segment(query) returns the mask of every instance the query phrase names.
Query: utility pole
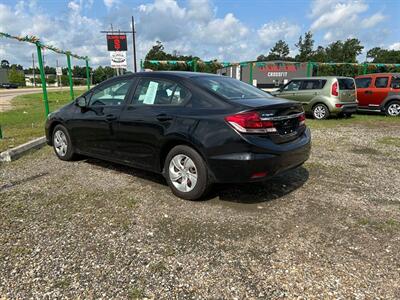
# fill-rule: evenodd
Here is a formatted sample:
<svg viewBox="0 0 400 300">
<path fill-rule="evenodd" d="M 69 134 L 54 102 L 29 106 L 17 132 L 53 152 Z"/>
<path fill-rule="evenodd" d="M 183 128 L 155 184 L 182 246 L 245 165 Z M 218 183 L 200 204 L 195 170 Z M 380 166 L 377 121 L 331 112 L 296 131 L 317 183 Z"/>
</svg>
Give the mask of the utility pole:
<svg viewBox="0 0 400 300">
<path fill-rule="evenodd" d="M 132 35 L 133 51 L 133 69 L 135 73 L 137 72 L 136 57 L 136 50 L 135 33 L 135 27 L 134 18 L 132 15 Z"/>
<path fill-rule="evenodd" d="M 60 87 L 59 80 L 59 76 L 57 75 L 58 63 L 58 59 L 56 59 L 56 73 L 57 83 L 57 87 Z"/>
<path fill-rule="evenodd" d="M 34 53 L 32 53 L 32 63 L 33 79 L 33 84 L 35 88 L 36 86 L 35 71 L 35 66 L 34 57 Z"/>
</svg>

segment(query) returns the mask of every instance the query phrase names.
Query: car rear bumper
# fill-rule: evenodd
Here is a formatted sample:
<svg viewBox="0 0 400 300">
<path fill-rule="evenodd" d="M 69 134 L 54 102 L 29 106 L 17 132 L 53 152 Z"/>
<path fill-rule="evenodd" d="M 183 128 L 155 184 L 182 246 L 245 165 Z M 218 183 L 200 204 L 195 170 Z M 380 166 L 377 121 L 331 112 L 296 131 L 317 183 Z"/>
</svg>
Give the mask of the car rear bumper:
<svg viewBox="0 0 400 300">
<path fill-rule="evenodd" d="M 311 147 L 311 135 L 308 128 L 303 135 L 296 141 L 295 145 L 288 145 L 282 144 L 282 152 L 278 153 L 253 153 L 249 152 L 243 153 L 235 153 L 211 157 L 208 163 L 215 182 L 251 182 L 264 180 L 287 170 L 295 168 L 303 164 L 309 158 Z"/>
<path fill-rule="evenodd" d="M 342 105 L 341 107 L 337 107 L 335 106 L 332 112 L 333 113 L 356 113 L 357 111 L 358 106 L 357 102 L 351 103 L 353 102 L 348 103 L 344 102 L 339 102 L 341 103 L 337 103 Z"/>
</svg>

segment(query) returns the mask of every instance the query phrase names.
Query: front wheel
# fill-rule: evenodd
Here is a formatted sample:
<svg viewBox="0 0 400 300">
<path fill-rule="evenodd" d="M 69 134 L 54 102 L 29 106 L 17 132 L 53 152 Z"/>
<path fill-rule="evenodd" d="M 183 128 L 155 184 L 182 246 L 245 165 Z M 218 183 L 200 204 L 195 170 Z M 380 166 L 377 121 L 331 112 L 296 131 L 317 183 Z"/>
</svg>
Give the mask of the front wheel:
<svg viewBox="0 0 400 300">
<path fill-rule="evenodd" d="M 329 117 L 330 113 L 330 112 L 327 106 L 321 103 L 320 104 L 316 104 L 313 108 L 312 113 L 313 113 L 313 117 L 318 120 L 326 119 Z"/>
<path fill-rule="evenodd" d="M 389 116 L 400 116 L 400 101 L 392 101 L 386 106 L 385 111 L 386 115 Z"/>
<path fill-rule="evenodd" d="M 75 158 L 75 154 L 74 153 L 73 148 L 69 134 L 66 128 L 62 125 L 58 125 L 54 128 L 52 138 L 53 149 L 60 160 L 69 161 L 74 159 Z"/>
<path fill-rule="evenodd" d="M 175 146 L 168 154 L 164 166 L 164 175 L 173 193 L 179 197 L 188 200 L 197 200 L 206 194 L 209 187 L 208 170 L 205 162 L 201 156 L 193 149 L 184 145 Z"/>
</svg>

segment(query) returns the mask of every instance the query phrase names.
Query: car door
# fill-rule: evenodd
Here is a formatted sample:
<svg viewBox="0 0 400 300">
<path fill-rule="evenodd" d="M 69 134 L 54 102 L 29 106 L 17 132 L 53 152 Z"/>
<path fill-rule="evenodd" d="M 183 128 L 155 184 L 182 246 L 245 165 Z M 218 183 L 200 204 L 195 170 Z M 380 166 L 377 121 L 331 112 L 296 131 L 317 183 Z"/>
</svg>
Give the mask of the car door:
<svg viewBox="0 0 400 300">
<path fill-rule="evenodd" d="M 361 107 L 368 107 L 371 102 L 372 102 L 371 98 L 373 97 L 372 82 L 372 77 L 359 77 L 355 79 L 356 83 L 357 94 L 358 106 Z"/>
<path fill-rule="evenodd" d="M 276 95 L 278 97 L 279 97 L 292 100 L 297 100 L 297 93 L 300 89 L 300 88 L 302 81 L 300 80 L 292 80 L 284 86 Z"/>
<path fill-rule="evenodd" d="M 374 85 L 374 91 L 372 99 L 371 97 L 372 103 L 371 101 L 370 105 L 373 106 L 379 107 L 390 91 L 390 87 L 389 76 L 378 76 L 375 78 Z"/>
<path fill-rule="evenodd" d="M 144 77 L 139 80 L 131 101 L 123 110 L 118 121 L 118 130 L 117 134 L 118 148 L 115 155 L 124 162 L 139 167 L 155 171 L 159 171 L 159 156 L 160 148 L 164 141 L 166 133 L 174 126 L 179 126 L 179 116 L 184 108 L 190 102 L 191 94 L 189 90 L 176 82 L 160 78 L 154 78 Z M 182 125 L 180 128 L 189 128 Z"/>
<path fill-rule="evenodd" d="M 302 84 L 301 84 L 299 92 L 297 92 L 297 101 L 301 102 L 304 106 L 308 105 L 313 99 L 313 98 L 318 96 L 321 95 L 323 86 L 326 82 L 326 80 L 316 79 L 309 79 L 305 80 L 302 80 Z"/>
<path fill-rule="evenodd" d="M 73 118 L 69 123 L 69 127 L 73 138 L 73 143 L 79 151 L 90 154 L 104 156 L 108 156 L 112 154 L 115 149 L 115 130 L 116 124 L 127 95 L 132 83 L 132 79 L 123 78 L 125 79 L 117 79 L 98 86 L 87 98 L 88 103 L 86 107 L 82 108 L 77 107 L 76 111 Z"/>
</svg>

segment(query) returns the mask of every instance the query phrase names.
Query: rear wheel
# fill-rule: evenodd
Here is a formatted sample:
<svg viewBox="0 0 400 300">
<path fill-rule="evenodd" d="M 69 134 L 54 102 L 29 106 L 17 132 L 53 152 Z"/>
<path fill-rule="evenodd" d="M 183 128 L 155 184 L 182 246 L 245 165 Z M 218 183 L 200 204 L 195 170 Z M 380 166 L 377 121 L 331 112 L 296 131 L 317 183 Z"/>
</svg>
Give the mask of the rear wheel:
<svg viewBox="0 0 400 300">
<path fill-rule="evenodd" d="M 393 101 L 389 103 L 388 103 L 385 108 L 385 112 L 387 116 L 400 116 L 400 101 Z"/>
<path fill-rule="evenodd" d="M 329 117 L 330 113 L 329 109 L 328 108 L 325 104 L 319 103 L 314 106 L 312 112 L 314 118 L 318 120 L 326 119 Z"/>
<path fill-rule="evenodd" d="M 178 197 L 189 200 L 197 200 L 206 194 L 209 186 L 208 173 L 206 164 L 201 156 L 193 149 L 184 145 L 175 146 L 168 154 L 164 166 L 164 175 L 173 193 Z"/>
<path fill-rule="evenodd" d="M 52 139 L 53 148 L 55 152 L 59 159 L 67 161 L 72 160 L 76 157 L 74 153 L 73 148 L 69 134 L 67 130 L 64 126 L 60 125 L 58 125 L 54 128 L 53 132 Z"/>
</svg>

